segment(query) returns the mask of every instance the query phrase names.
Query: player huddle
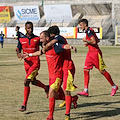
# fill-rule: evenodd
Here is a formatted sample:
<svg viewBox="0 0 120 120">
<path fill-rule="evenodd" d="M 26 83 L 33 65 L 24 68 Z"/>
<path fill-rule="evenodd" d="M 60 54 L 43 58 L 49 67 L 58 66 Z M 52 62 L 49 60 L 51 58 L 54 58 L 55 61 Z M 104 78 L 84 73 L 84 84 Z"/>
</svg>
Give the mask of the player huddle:
<svg viewBox="0 0 120 120">
<path fill-rule="evenodd" d="M 42 87 L 45 91 L 48 98 L 49 96 L 49 114 L 46 120 L 54 120 L 53 117 L 54 110 L 55 106 L 55 100 L 63 100 L 62 106 L 66 105 L 65 120 L 70 120 L 70 111 L 72 102 L 74 104 L 74 108 L 77 108 L 77 103 L 78 97 L 77 95 L 73 96 L 71 96 L 71 91 L 73 91 L 77 88 L 74 84 L 74 80 L 75 68 L 74 63 L 71 58 L 71 49 L 73 49 L 77 53 L 77 49 L 73 46 L 69 45 L 64 37 L 60 35 L 60 31 L 58 27 L 56 26 L 49 27 L 48 30 L 41 32 L 39 37 L 33 34 L 33 23 L 29 21 L 25 23 L 26 35 L 18 39 L 17 52 L 18 58 L 22 58 L 24 59 L 24 63 L 26 74 L 25 80 L 24 83 L 24 100 L 21 108 L 20 109 L 22 112 L 26 110 L 28 98 L 29 98 L 30 90 L 30 82 L 34 85 L 40 87 Z M 97 44 L 99 40 L 98 39 L 95 33 L 92 28 L 88 27 L 88 21 L 85 19 L 83 19 L 79 22 L 80 24 L 81 29 L 86 31 L 86 37 L 82 39 L 85 44 L 85 46 L 89 48 L 89 50 L 86 57 L 84 69 L 84 85 L 85 87 L 83 92 L 77 93 L 78 95 L 89 96 L 88 88 L 89 78 L 90 80 L 89 73 L 90 71 L 93 67 L 94 66 L 99 70 L 101 74 L 105 76 L 109 83 L 111 84 L 112 88 L 111 96 L 114 96 L 118 88 L 118 86 L 114 84 L 110 75 L 105 69 L 105 65 L 102 57 L 102 53 Z M 39 56 L 40 56 L 45 53 L 48 66 L 49 78 L 49 86 L 44 84 L 40 81 L 36 79 L 36 77 L 40 68 L 40 60 Z M 41 42 L 42 49 L 40 51 L 39 48 L 39 43 Z M 22 55 L 21 50 L 23 50 L 23 54 Z M 62 83 L 63 84 L 63 88 L 61 88 Z"/>
</svg>

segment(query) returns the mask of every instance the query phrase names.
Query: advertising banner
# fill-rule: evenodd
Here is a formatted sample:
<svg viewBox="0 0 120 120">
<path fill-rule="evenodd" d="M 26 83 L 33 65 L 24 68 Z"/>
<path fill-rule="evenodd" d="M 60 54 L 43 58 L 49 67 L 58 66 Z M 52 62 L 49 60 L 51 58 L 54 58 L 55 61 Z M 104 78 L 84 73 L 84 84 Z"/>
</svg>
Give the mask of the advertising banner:
<svg viewBox="0 0 120 120">
<path fill-rule="evenodd" d="M 63 4 L 59 5 L 44 5 L 44 11 L 46 19 L 47 22 L 50 23 L 48 22 L 57 23 L 62 23 L 62 22 L 66 23 L 71 21 L 72 17 L 72 12 L 70 4 L 66 4 L 62 5 Z"/>
<path fill-rule="evenodd" d="M 33 33 L 38 36 L 40 36 L 40 33 L 43 31 L 49 29 L 46 27 L 34 27 Z"/>
<path fill-rule="evenodd" d="M 61 27 L 59 28 L 60 30 L 60 35 L 61 35 L 66 38 L 76 38 L 76 31 L 77 33 L 76 28 L 72 27 Z M 13 34 L 15 37 L 16 35 L 15 27 L 8 27 L 7 26 L 6 31 L 7 38 L 13 38 Z M 48 29 L 48 27 L 34 27 L 33 33 L 38 36 L 40 36 L 40 33 L 43 31 Z M 24 26 L 23 28 L 22 26 L 20 29 L 20 33 L 21 31 L 24 35 L 26 33 L 25 30 Z"/>
<path fill-rule="evenodd" d="M 11 19 L 10 14 L 9 6 L 0 6 L 0 23 L 9 23 L 10 19 Z"/>
<path fill-rule="evenodd" d="M 95 27 L 92 29 L 94 30 L 96 34 L 99 39 L 102 39 L 102 27 L 99 28 Z M 77 38 L 83 39 L 82 38 L 86 37 L 86 33 L 84 32 L 79 28 L 78 29 Z"/>
<path fill-rule="evenodd" d="M 28 6 L 14 6 L 14 8 L 15 20 L 19 21 L 17 22 L 19 23 L 23 23 L 27 21 L 33 21 L 37 23 L 40 19 L 40 16 L 39 9 L 38 5 L 30 5 Z"/>
<path fill-rule="evenodd" d="M 72 27 L 60 27 L 60 35 L 64 36 L 66 38 L 73 38 L 74 36 L 74 28 Z"/>
</svg>

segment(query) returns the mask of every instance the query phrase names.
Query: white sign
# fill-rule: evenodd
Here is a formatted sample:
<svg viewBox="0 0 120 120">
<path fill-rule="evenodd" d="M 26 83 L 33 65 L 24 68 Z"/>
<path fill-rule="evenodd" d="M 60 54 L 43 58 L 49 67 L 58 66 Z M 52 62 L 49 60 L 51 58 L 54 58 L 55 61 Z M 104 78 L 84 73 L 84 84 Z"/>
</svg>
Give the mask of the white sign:
<svg viewBox="0 0 120 120">
<path fill-rule="evenodd" d="M 3 34 L 4 34 L 4 28 L 1 27 L 0 30 L 0 35 L 2 30 Z"/>
<path fill-rule="evenodd" d="M 45 27 L 34 27 L 33 33 L 38 36 L 40 36 L 40 33 L 43 31 L 47 30 L 49 28 Z"/>
<path fill-rule="evenodd" d="M 13 38 L 13 34 L 15 38 L 16 34 L 15 27 L 7 27 L 7 38 Z M 24 35 L 25 33 L 25 28 L 20 28 L 20 33 L 21 31 Z"/>
<path fill-rule="evenodd" d="M 86 37 L 86 33 L 77 33 L 77 38 L 83 39 L 82 38 Z M 97 36 L 100 40 L 100 33 L 96 33 Z"/>
<path fill-rule="evenodd" d="M 65 4 L 63 5 L 44 5 L 44 11 L 46 19 L 47 22 L 56 23 L 62 23 L 62 22 L 66 23 L 71 21 L 72 17 L 72 13 L 70 4 Z"/>
<path fill-rule="evenodd" d="M 59 28 L 60 30 L 60 35 L 64 36 L 66 38 L 73 38 L 74 34 L 74 30 L 73 27 L 61 27 Z"/>
<path fill-rule="evenodd" d="M 15 21 L 16 19 L 19 23 L 23 23 L 27 21 L 31 21 L 38 22 L 40 19 L 39 9 L 38 5 L 31 5 L 29 6 L 14 6 L 14 7 Z"/>
</svg>

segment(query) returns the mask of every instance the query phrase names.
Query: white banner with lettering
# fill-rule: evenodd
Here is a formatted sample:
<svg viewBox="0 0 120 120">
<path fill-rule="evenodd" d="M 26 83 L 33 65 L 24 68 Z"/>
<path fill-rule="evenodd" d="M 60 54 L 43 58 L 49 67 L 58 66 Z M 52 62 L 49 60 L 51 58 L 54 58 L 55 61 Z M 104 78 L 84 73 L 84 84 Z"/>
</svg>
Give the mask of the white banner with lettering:
<svg viewBox="0 0 120 120">
<path fill-rule="evenodd" d="M 38 22 L 40 20 L 40 16 L 39 9 L 38 5 L 30 5 L 28 6 L 14 6 L 14 8 L 15 20 L 17 20 L 17 22 L 22 23 L 26 22 L 27 21 L 31 21 Z"/>
<path fill-rule="evenodd" d="M 72 17 L 72 12 L 70 4 L 61 4 L 59 5 L 44 5 L 44 11 L 46 19 L 47 22 L 58 23 L 63 23 L 61 22 L 67 23 L 71 21 Z"/>
</svg>

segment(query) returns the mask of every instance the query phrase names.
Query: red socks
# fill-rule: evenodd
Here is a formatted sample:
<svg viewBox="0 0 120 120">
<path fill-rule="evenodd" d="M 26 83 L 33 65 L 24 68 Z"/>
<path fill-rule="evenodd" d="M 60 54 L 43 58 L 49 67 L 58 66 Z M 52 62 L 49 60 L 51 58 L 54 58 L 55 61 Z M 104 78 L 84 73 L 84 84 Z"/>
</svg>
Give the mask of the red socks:
<svg viewBox="0 0 120 120">
<path fill-rule="evenodd" d="M 28 99 L 30 91 L 30 87 L 24 87 L 24 100 L 23 105 L 25 105 L 26 107 Z"/>
<path fill-rule="evenodd" d="M 68 115 L 70 113 L 72 98 L 71 100 L 71 96 L 65 96 L 66 106 L 66 113 L 64 114 Z"/>
<path fill-rule="evenodd" d="M 114 83 L 110 75 L 106 70 L 103 74 L 108 81 L 111 85 L 112 86 L 114 86 Z"/>
<path fill-rule="evenodd" d="M 84 88 L 88 88 L 89 80 L 90 78 L 89 71 L 84 70 Z"/>
<path fill-rule="evenodd" d="M 53 118 L 53 116 L 55 105 L 55 97 L 51 97 L 50 99 L 49 97 L 49 114 L 48 118 Z"/>
</svg>

